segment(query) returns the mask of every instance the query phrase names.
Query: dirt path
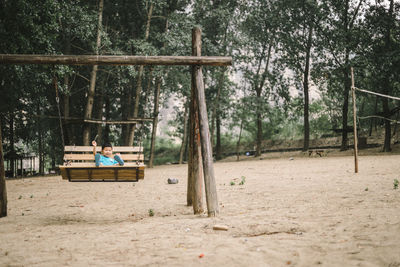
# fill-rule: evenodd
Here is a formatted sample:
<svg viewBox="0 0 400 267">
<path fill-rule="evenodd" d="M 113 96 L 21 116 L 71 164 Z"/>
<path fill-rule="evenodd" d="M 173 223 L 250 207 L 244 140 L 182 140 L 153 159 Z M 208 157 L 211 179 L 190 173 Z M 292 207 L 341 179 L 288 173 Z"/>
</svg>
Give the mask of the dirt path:
<svg viewBox="0 0 400 267">
<path fill-rule="evenodd" d="M 221 211 L 218 219 L 192 215 L 192 208 L 186 206 L 186 185 L 187 165 L 162 166 L 146 170 L 145 180 L 138 183 L 69 183 L 58 177 L 47 177 L 7 181 L 9 216 L 0 219 L 0 266 L 148 266 L 189 266 L 299 266 L 400 266 L 400 189 L 393 190 L 393 179 L 400 179 L 400 155 L 388 156 L 360 156 L 360 174 L 353 174 L 353 157 L 289 158 L 217 163 L 215 167 L 218 194 Z M 216 231 L 211 228 L 216 224 L 228 225 L 229 231 Z M 167 178 L 179 178 L 179 184 L 167 185 Z M 154 216 L 149 216 L 149 209 L 154 210 Z M 245 184 L 239 185 L 243 178 Z"/>
</svg>

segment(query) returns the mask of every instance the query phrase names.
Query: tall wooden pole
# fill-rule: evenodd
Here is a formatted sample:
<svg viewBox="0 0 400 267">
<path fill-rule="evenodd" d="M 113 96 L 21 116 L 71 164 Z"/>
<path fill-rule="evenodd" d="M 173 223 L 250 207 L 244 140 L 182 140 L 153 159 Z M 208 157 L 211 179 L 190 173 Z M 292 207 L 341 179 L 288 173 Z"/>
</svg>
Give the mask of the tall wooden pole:
<svg viewBox="0 0 400 267">
<path fill-rule="evenodd" d="M 1 119 L 0 122 L 0 217 L 4 217 L 7 216 L 7 198 L 6 185 L 5 178 L 4 159 L 2 145 L 1 123 Z"/>
<path fill-rule="evenodd" d="M 212 149 L 209 130 L 209 125 L 205 97 L 203 78 L 202 70 L 202 66 L 192 66 L 193 70 L 192 83 L 194 83 L 195 95 L 197 100 L 199 116 L 199 122 L 200 130 L 202 159 L 203 163 L 204 181 L 205 185 L 208 216 L 213 217 L 218 215 L 219 211 L 218 201 L 216 187 L 213 164 Z M 193 47 L 196 46 L 197 51 L 201 50 L 201 29 L 197 27 L 192 30 L 192 37 Z"/>
<path fill-rule="evenodd" d="M 202 158 L 202 154 L 200 140 L 199 122 L 198 101 L 196 95 L 195 72 L 194 66 L 192 69 L 191 95 L 190 110 L 190 150 L 191 150 L 189 154 L 191 158 L 189 166 L 188 191 L 188 199 L 187 197 L 188 204 L 192 202 L 194 214 L 200 214 L 204 212 L 203 203 L 203 193 L 204 189 L 203 182 L 204 176 Z M 201 56 L 201 41 L 199 37 L 192 30 L 192 56 Z"/>
<path fill-rule="evenodd" d="M 358 173 L 358 142 L 357 131 L 356 112 L 356 105 L 355 86 L 354 77 L 353 68 L 351 68 L 351 83 L 352 81 L 351 89 L 352 93 L 353 111 L 353 115 L 354 141 L 354 149 L 355 167 L 355 173 Z"/>
</svg>

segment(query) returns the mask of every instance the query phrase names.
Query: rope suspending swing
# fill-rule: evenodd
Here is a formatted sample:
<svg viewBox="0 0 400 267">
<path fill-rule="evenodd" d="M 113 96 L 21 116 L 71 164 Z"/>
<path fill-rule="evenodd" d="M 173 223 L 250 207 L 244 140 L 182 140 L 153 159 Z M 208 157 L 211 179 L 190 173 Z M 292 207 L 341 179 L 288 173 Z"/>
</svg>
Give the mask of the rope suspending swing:
<svg viewBox="0 0 400 267">
<path fill-rule="evenodd" d="M 60 126 L 64 158 L 63 156 L 64 164 L 59 166 L 63 179 L 70 181 L 74 181 L 83 182 L 87 181 L 94 182 L 136 182 L 144 178 L 144 172 L 145 166 L 143 163 L 144 159 L 142 142 L 143 134 L 143 123 L 148 119 L 144 118 L 140 118 L 135 121 L 124 121 L 120 124 L 128 123 L 129 124 L 133 123 L 140 126 L 138 127 L 139 135 L 139 147 L 114 147 L 114 151 L 124 153 L 123 155 L 125 163 L 123 166 L 108 166 L 99 168 L 94 165 L 94 156 L 91 154 L 93 149 L 89 146 L 65 146 L 65 142 L 63 126 L 63 120 L 67 119 L 62 117 L 60 105 L 60 97 L 55 69 L 53 64 L 53 83 L 55 88 L 56 100 L 58 112 L 58 118 Z M 118 124 L 118 122 L 114 121 L 91 121 L 83 120 L 84 123 Z M 140 124 L 137 124 L 138 120 Z M 95 138 L 97 140 L 97 134 Z"/>
</svg>

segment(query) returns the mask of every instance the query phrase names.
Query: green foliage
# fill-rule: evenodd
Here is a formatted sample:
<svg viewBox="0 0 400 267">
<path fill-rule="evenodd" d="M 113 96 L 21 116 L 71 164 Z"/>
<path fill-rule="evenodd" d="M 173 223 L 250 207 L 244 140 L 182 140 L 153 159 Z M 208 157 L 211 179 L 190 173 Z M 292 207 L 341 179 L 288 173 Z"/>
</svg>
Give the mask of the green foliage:
<svg viewBox="0 0 400 267">
<path fill-rule="evenodd" d="M 151 217 L 155 216 L 154 215 L 154 210 L 153 209 L 149 209 L 148 211 L 148 215 Z"/>
<path fill-rule="evenodd" d="M 348 97 L 343 90 L 349 86 L 349 66 L 355 67 L 356 85 L 365 89 L 398 96 L 400 92 L 400 31 L 399 4 L 395 3 L 392 10 L 379 2 L 361 1 L 359 10 L 355 1 L 279 1 L 275 0 L 223 1 L 104 1 L 103 24 L 100 28 L 101 38 L 100 54 L 127 55 L 191 55 L 191 31 L 194 25 L 202 27 L 202 56 L 233 55 L 233 66 L 228 68 L 203 67 L 207 106 L 215 153 L 231 156 L 236 150 L 240 134 L 239 152 L 253 150 L 257 141 L 289 139 L 302 139 L 304 135 L 304 82 L 305 60 L 309 50 L 311 58 L 309 117 L 311 138 L 318 138 L 346 125 L 352 125 L 351 111 L 347 113 L 344 104 Z M 70 117 L 83 118 L 92 67 L 72 66 L 0 65 L 0 111 L 5 151 L 34 152 L 41 155 L 48 167 L 62 162 L 62 142 L 59 121 L 39 116 L 58 116 L 53 78 L 57 81 L 62 116 L 69 112 Z M 139 117 L 153 117 L 157 81 L 161 82 L 160 108 L 172 103 L 174 111 L 167 135 L 172 139 L 157 137 L 155 165 L 178 161 L 184 123 L 185 105 L 190 97 L 191 79 L 187 66 L 165 67 L 145 67 L 140 78 L 140 66 L 98 66 L 93 117 L 111 120 L 125 120 L 133 115 L 136 91 L 141 83 Z M 45 0 L 41 1 L 0 1 L 0 53 L 41 54 L 93 54 L 96 49 L 98 6 L 96 1 L 77 2 Z M 365 116 L 385 113 L 394 120 L 396 101 L 384 102 L 373 97 L 359 94 L 357 98 L 358 116 Z M 91 138 L 100 133 L 99 142 L 110 141 L 117 145 L 125 145 L 130 129 L 125 125 L 91 125 Z M 83 124 L 63 123 L 65 144 L 81 145 Z M 146 148 L 150 146 L 151 124 L 147 123 L 136 135 L 135 144 L 143 140 Z M 359 124 L 364 134 L 372 128 L 370 120 L 361 120 Z M 146 33 L 149 9 L 154 5 L 148 35 Z M 308 50 L 306 39 L 312 28 L 312 49 Z M 342 121 L 346 113 L 349 120 Z"/>
<path fill-rule="evenodd" d="M 179 161 L 180 144 L 175 143 L 172 139 L 160 137 L 159 136 L 156 140 L 154 165 L 159 165 L 169 163 L 175 163 Z M 149 147 L 150 144 L 146 141 L 145 147 Z"/>
<path fill-rule="evenodd" d="M 398 179 L 394 179 L 393 185 L 393 189 L 398 189 L 399 184 L 399 180 Z"/>
</svg>

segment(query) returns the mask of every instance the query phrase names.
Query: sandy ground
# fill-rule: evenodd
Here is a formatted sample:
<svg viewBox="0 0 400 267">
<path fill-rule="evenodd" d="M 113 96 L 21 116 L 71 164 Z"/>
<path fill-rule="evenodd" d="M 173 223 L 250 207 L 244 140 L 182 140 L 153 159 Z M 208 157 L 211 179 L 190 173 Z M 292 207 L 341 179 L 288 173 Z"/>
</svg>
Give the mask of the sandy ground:
<svg viewBox="0 0 400 267">
<path fill-rule="evenodd" d="M 361 156 L 359 160 L 360 172 L 354 175 L 353 157 L 303 157 L 215 163 L 215 170 L 220 208 L 220 217 L 211 219 L 204 215 L 193 215 L 192 208 L 186 206 L 186 185 L 187 165 L 169 165 L 146 170 L 145 180 L 138 183 L 70 183 L 57 176 L 7 181 L 9 216 L 0 219 L 0 266 L 230 266 L 377 266 L 400 267 L 400 189 L 394 190 L 394 179 L 400 180 L 400 155 L 386 156 Z M 217 231 L 212 229 L 215 224 L 221 224 L 229 227 L 228 231 Z M 173 185 L 167 184 L 167 178 L 178 178 L 180 183 Z M 155 216 L 148 216 L 151 208 Z M 238 185 L 244 176 L 244 184 Z"/>
</svg>

